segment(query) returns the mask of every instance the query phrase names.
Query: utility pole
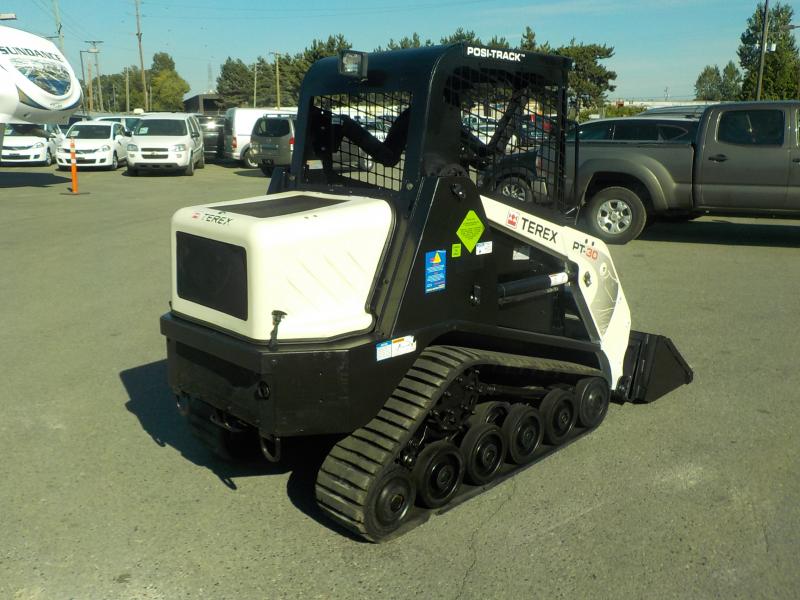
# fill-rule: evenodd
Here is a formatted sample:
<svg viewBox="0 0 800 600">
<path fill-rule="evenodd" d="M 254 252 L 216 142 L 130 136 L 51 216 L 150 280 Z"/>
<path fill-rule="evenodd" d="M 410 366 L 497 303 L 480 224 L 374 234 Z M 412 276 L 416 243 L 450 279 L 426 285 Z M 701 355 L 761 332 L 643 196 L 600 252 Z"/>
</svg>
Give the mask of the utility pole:
<svg viewBox="0 0 800 600">
<path fill-rule="evenodd" d="M 64 41 L 60 16 L 59 4 L 58 0 L 52 0 L 53 10 L 56 22 L 56 31 L 58 36 L 59 44 L 60 49 L 62 54 L 64 54 Z"/>
<path fill-rule="evenodd" d="M 104 111 L 104 105 L 102 93 L 101 75 L 99 65 L 99 55 L 100 51 L 96 44 L 103 43 L 101 40 L 89 40 L 84 42 L 93 45 L 88 51 L 94 54 L 95 58 L 96 75 L 98 91 L 98 102 L 100 112 Z"/>
<path fill-rule="evenodd" d="M 88 94 L 89 108 L 90 114 L 94 110 L 93 101 L 92 78 L 92 73 L 91 62 L 87 62 L 88 74 L 88 82 L 87 86 Z"/>
<path fill-rule="evenodd" d="M 769 20 L 769 8 L 768 6 L 769 0 L 765 0 L 763 19 L 759 67 L 757 86 L 756 101 L 761 100 L 764 64 L 765 60 L 766 48 Z"/>
<path fill-rule="evenodd" d="M 129 84 L 129 70 L 126 66 L 125 71 L 125 99 L 126 113 L 130 113 L 130 107 Z"/>
<path fill-rule="evenodd" d="M 257 75 L 257 71 L 258 63 L 257 60 L 254 64 L 254 74 L 253 95 L 253 108 L 257 107 L 256 106 L 256 93 Z"/>
<path fill-rule="evenodd" d="M 141 23 L 140 14 L 140 0 L 135 0 L 136 15 L 137 33 L 139 54 L 143 93 L 144 97 L 144 107 L 145 111 L 149 110 L 146 79 L 143 60 Z"/>
<path fill-rule="evenodd" d="M 270 52 L 275 56 L 276 76 L 276 108 L 281 109 L 280 83 L 280 72 L 279 68 L 280 52 Z"/>
</svg>

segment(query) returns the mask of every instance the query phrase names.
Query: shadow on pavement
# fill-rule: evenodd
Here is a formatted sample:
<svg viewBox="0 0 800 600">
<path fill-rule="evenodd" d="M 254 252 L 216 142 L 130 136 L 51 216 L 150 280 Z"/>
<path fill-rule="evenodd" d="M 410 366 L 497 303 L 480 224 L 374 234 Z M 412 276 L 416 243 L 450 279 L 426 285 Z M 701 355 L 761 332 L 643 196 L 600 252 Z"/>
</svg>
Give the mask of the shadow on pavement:
<svg viewBox="0 0 800 600">
<path fill-rule="evenodd" d="M 255 169 L 242 169 L 234 172 L 235 175 L 246 177 L 250 177 L 261 178 L 265 180 L 265 183 L 268 179 L 259 168 Z"/>
<path fill-rule="evenodd" d="M 327 519 L 316 503 L 314 487 L 317 473 L 326 455 L 337 439 L 329 436 L 294 438 L 284 441 L 282 462 L 276 464 L 270 463 L 261 455 L 256 442 L 248 455 L 234 461 L 225 460 L 216 456 L 213 451 L 192 435 L 186 422 L 177 410 L 174 396 L 167 384 L 167 361 L 163 360 L 120 372 L 120 377 L 129 397 L 126 408 L 139 419 L 140 424 L 156 444 L 163 447 L 169 446 L 179 451 L 184 458 L 213 472 L 225 486 L 234 491 L 238 489 L 234 480 L 241 477 L 265 476 L 290 473 L 287 485 L 287 495 L 295 507 L 319 523 L 340 534 L 358 541 L 364 541 Z"/>
<path fill-rule="evenodd" d="M 681 223 L 657 222 L 643 232 L 640 236 L 641 240 L 741 246 L 800 247 L 800 225 L 788 224 L 773 221 L 755 224 L 737 223 L 716 219 L 712 221 L 697 221 Z"/>
<path fill-rule="evenodd" d="M 69 184 L 71 180 L 68 176 L 61 176 L 49 171 L 35 172 L 4 172 L 0 169 L 0 188 L 35 187 L 47 187 L 64 184 Z"/>
</svg>

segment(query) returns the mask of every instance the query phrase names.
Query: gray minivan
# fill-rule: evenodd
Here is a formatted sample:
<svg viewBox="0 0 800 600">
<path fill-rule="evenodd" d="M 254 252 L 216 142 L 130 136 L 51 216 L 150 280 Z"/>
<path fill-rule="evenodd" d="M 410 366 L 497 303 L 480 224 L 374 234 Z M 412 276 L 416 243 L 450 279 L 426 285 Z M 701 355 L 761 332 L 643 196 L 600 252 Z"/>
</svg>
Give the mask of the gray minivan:
<svg viewBox="0 0 800 600">
<path fill-rule="evenodd" d="M 258 164 L 265 175 L 271 176 L 273 168 L 277 166 L 287 166 L 291 164 L 292 154 L 294 148 L 295 128 L 295 118 L 288 116 L 266 116 L 258 119 L 253 128 L 250 141 L 252 157 Z"/>
</svg>

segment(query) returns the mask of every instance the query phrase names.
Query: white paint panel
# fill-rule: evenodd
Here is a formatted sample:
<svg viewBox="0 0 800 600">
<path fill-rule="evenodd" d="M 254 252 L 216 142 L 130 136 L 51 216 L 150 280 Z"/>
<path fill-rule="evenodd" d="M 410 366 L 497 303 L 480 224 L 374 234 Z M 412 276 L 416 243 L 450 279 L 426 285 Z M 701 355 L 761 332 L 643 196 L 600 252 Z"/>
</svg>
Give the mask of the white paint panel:
<svg viewBox="0 0 800 600">
<path fill-rule="evenodd" d="M 271 312 L 277 309 L 287 313 L 279 328 L 278 340 L 324 339 L 364 330 L 372 327 L 373 317 L 365 308 L 393 221 L 392 211 L 388 203 L 377 199 L 303 192 L 289 192 L 182 209 L 173 216 L 173 310 L 255 340 L 268 340 L 273 329 Z M 247 254 L 249 316 L 247 322 L 178 297 L 174 247 L 176 230 L 245 247 Z M 253 217 L 209 208 L 279 199 L 300 195 L 345 201 L 310 211 L 266 218 Z M 223 224 L 193 218 L 197 212 L 231 220 Z"/>
<path fill-rule="evenodd" d="M 588 326 L 589 332 L 593 339 L 598 342 L 609 363 L 608 377 L 613 389 L 617 386 L 622 375 L 624 358 L 629 342 L 631 320 L 630 311 L 608 248 L 604 242 L 575 229 L 558 225 L 526 212 L 518 210 L 491 198 L 481 196 L 487 218 L 507 233 L 555 256 L 573 263 L 578 267 L 577 284 L 570 284 L 583 320 Z"/>
</svg>

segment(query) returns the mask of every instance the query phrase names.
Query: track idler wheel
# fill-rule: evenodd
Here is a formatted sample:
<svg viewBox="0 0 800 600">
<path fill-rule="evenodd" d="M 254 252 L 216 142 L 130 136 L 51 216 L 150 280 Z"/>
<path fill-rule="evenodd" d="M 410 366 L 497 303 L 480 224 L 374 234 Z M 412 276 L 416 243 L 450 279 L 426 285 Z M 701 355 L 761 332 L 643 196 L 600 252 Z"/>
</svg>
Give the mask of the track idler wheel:
<svg viewBox="0 0 800 600">
<path fill-rule="evenodd" d="M 510 410 L 503 423 L 502 430 L 507 448 L 507 460 L 519 465 L 528 464 L 533 458 L 542 441 L 544 431 L 539 412 L 535 408 L 522 404 L 516 404 Z"/>
<path fill-rule="evenodd" d="M 578 406 L 578 421 L 580 425 L 589 428 L 598 426 L 604 419 L 608 411 L 609 403 L 609 390 L 605 380 L 599 377 L 583 378 L 575 385 L 575 396 Z"/>
<path fill-rule="evenodd" d="M 461 442 L 460 449 L 465 462 L 465 479 L 470 483 L 476 485 L 482 485 L 491 481 L 497 474 L 504 462 L 506 450 L 504 437 L 500 428 L 492 423 L 482 423 L 470 427 Z"/>
<path fill-rule="evenodd" d="M 403 524 L 415 502 L 416 488 L 410 472 L 406 469 L 398 465 L 394 465 L 388 469 L 370 486 L 364 508 L 364 515 L 363 524 L 367 534 L 373 541 L 379 541 L 393 532 Z"/>
<path fill-rule="evenodd" d="M 479 404 L 475 407 L 475 413 L 469 417 L 468 423 L 472 426 L 483 423 L 492 423 L 501 426 L 510 409 L 510 405 L 506 402 L 496 401 L 492 401 Z"/>
<path fill-rule="evenodd" d="M 569 437 L 575 425 L 577 418 L 577 413 L 573 393 L 568 389 L 557 388 L 550 391 L 544 398 L 539 408 L 544 426 L 544 436 L 548 444 L 559 445 Z"/>
<path fill-rule="evenodd" d="M 417 497 L 421 504 L 428 508 L 438 508 L 448 503 L 456 493 L 464 477 L 464 462 L 458 449 L 452 442 L 442 440 L 426 446 L 418 457 L 413 473 L 417 489 Z"/>
</svg>

